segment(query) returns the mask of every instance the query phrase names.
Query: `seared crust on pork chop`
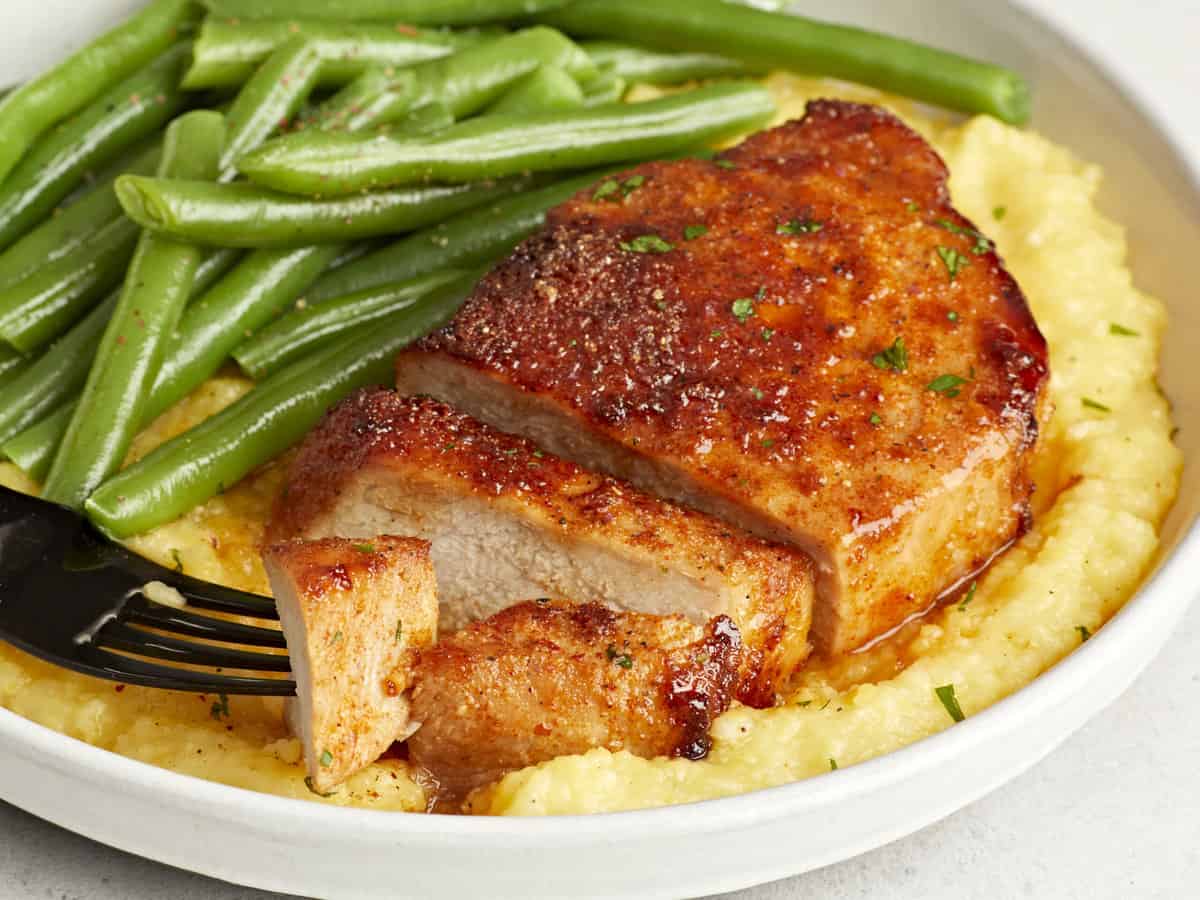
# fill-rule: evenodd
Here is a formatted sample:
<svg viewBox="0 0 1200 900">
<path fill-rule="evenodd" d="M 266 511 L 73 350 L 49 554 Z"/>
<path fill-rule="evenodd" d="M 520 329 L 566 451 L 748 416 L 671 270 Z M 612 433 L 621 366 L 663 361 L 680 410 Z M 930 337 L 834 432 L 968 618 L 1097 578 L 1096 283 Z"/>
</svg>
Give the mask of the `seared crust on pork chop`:
<svg viewBox="0 0 1200 900">
<path fill-rule="evenodd" d="M 803 119 L 760 133 L 712 161 L 692 159 L 642 165 L 615 179 L 622 189 L 585 191 L 549 213 L 545 227 L 486 277 L 452 323 L 397 359 L 398 386 L 402 393 L 429 393 L 503 430 L 527 435 L 546 449 L 701 509 L 769 538 L 791 542 L 813 554 L 820 570 L 814 628 L 820 647 L 835 653 L 854 648 L 931 604 L 943 591 L 979 568 L 1025 528 L 1032 485 L 1029 470 L 1047 374 L 1046 346 L 1017 285 L 983 236 L 949 204 L 944 163 L 922 138 L 881 108 L 817 100 Z"/>
<path fill-rule="evenodd" d="M 724 614 L 738 626 L 745 648 L 738 698 L 757 707 L 773 703 L 776 691 L 807 659 L 813 588 L 812 561 L 794 548 L 756 538 L 708 516 L 656 498 L 613 478 L 597 475 L 543 451 L 529 441 L 496 430 L 429 398 L 402 397 L 386 389 L 363 389 L 338 405 L 302 443 L 269 526 L 270 539 L 405 533 L 429 540 L 437 578 L 443 631 L 453 631 L 519 601 L 540 596 L 567 597 L 650 614 L 679 614 L 697 625 Z"/>
<path fill-rule="evenodd" d="M 730 705 L 739 667 L 740 639 L 736 628 L 723 616 L 702 627 L 677 616 L 651 616 L 615 611 L 600 605 L 545 600 L 519 603 L 444 639 L 420 654 L 414 679 L 412 714 L 422 725 L 408 741 L 410 760 L 430 770 L 450 793 L 460 796 L 515 769 L 600 746 L 648 757 L 668 755 L 697 759 L 708 753 L 710 722 Z"/>
<path fill-rule="evenodd" d="M 365 542 L 334 539 L 274 543 L 262 555 L 279 611 L 297 685 L 297 697 L 288 707 L 288 719 L 303 745 L 312 790 L 327 793 L 359 769 L 376 760 L 394 741 L 404 736 L 409 722 L 408 692 L 415 652 L 433 642 L 437 629 L 437 598 L 428 544 L 418 539 L 380 536 Z"/>
</svg>

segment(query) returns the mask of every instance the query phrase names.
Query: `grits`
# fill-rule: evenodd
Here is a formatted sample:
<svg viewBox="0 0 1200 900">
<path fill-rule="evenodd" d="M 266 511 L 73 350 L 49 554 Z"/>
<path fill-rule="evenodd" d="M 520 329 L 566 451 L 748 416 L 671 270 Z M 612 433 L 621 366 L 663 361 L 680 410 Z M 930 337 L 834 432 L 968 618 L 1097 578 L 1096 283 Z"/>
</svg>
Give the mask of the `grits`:
<svg viewBox="0 0 1200 900">
<path fill-rule="evenodd" d="M 952 683 L 965 715 L 975 713 L 1018 689 L 1070 652 L 1107 621 L 1133 592 L 1156 552 L 1157 530 L 1176 492 L 1182 457 L 1170 442 L 1170 411 L 1155 382 L 1159 337 L 1167 320 L 1161 304 L 1132 287 L 1122 231 L 1093 206 L 1101 172 L 1039 136 L 980 117 L 962 124 L 931 117 L 869 90 L 775 74 L 768 80 L 781 104 L 780 120 L 799 116 L 809 96 L 835 96 L 890 105 L 934 143 L 949 164 L 954 204 L 991 236 L 1025 292 L 1050 346 L 1054 416 L 1046 425 L 1037 470 L 1037 515 L 1033 529 L 989 569 L 968 601 L 948 604 L 863 652 L 806 670 L 787 704 L 767 711 L 736 707 L 715 723 L 713 751 L 705 761 L 649 760 L 599 749 L 516 772 L 472 798 L 472 813 L 539 814 L 599 812 L 700 800 L 784 783 L 879 756 L 953 724 L 933 689 Z M 318 799 L 304 787 L 299 744 L 286 735 L 277 699 L 202 697 L 122 687 L 59 671 L 0 644 L 0 705 L 59 731 L 127 756 L 200 777 L 280 795 Z M 180 520 L 130 542 L 137 551 L 196 576 L 263 593 L 267 587 L 255 546 L 286 461 L 282 459 Z M 386 759 L 373 764 L 323 802 L 393 810 L 424 810 L 426 794 L 403 760 Z M 162 417 L 137 440 L 132 458 L 238 397 L 249 382 L 224 373 Z M 6 464 L 0 480 L 27 490 L 35 488 Z"/>
</svg>

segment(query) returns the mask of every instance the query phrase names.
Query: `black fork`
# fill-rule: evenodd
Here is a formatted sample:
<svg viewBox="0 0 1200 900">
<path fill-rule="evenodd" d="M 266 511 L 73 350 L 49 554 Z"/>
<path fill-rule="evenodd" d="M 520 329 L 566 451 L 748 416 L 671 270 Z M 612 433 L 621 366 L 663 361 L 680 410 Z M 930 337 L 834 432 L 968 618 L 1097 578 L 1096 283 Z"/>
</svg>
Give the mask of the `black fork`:
<svg viewBox="0 0 1200 900">
<path fill-rule="evenodd" d="M 275 605 L 270 598 L 228 589 L 155 564 L 102 537 L 83 517 L 70 510 L 0 486 L 0 639 L 53 664 L 112 681 L 183 691 L 287 696 L 295 693 L 289 663 Z M 186 602 L 182 609 L 146 598 L 145 585 L 155 581 L 177 590 Z M 213 611 L 262 620 L 253 625 L 214 616 Z"/>
</svg>

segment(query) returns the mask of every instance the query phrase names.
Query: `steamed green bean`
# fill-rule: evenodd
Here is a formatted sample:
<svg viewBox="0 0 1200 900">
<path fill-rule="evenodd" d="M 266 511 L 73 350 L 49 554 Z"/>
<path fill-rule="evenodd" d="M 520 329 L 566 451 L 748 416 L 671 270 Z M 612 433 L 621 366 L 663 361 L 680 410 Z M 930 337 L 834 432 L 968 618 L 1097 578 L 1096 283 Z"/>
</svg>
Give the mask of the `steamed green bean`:
<svg viewBox="0 0 1200 900">
<path fill-rule="evenodd" d="M 204 21 L 195 39 L 192 64 L 184 76 L 183 87 L 189 89 L 236 86 L 242 84 L 273 51 L 292 38 L 301 37 L 314 44 L 322 61 L 318 82 L 324 85 L 340 85 L 351 81 L 371 67 L 403 67 L 445 56 L 485 38 L 482 34 L 470 32 L 421 31 L 414 28 L 398 28 L 390 24 L 350 23 L 296 19 L 290 11 L 283 20 L 233 20 L 211 16 Z"/>
<path fill-rule="evenodd" d="M 102 484 L 88 499 L 84 509 L 93 522 L 115 538 L 125 538 L 172 520 L 223 490 L 297 442 L 332 405 L 360 386 L 391 381 L 393 358 L 400 349 L 447 322 L 467 299 L 477 276 L 473 273 L 385 320 L 361 326 L 332 345 L 277 372 L 224 410 L 166 443 Z"/>
<path fill-rule="evenodd" d="M 652 157 L 750 130 L 764 123 L 774 113 L 774 103 L 767 88 L 751 82 L 717 83 L 638 104 L 611 104 L 569 111 L 513 116 L 483 116 L 428 136 L 398 140 L 385 136 L 308 132 L 274 139 L 240 160 L 238 168 L 254 182 L 267 188 L 298 194 L 341 195 L 380 187 L 433 182 L 460 183 L 527 172 L 559 171 Z"/>
<path fill-rule="evenodd" d="M 584 105 L 584 94 L 578 83 L 562 68 L 552 65 L 543 65 L 519 81 L 487 110 L 488 114 L 520 116 L 525 114 L 575 109 Z"/>
<path fill-rule="evenodd" d="M 127 176 L 117 180 L 116 191 L 127 214 L 142 226 L 179 239 L 217 246 L 257 247 L 291 247 L 344 241 L 408 231 L 426 226 L 455 213 L 519 191 L 531 182 L 525 178 L 449 186 L 414 187 L 332 199 L 310 199 L 272 192 L 247 183 L 224 184 Z"/>
<path fill-rule="evenodd" d="M 64 332 L 104 295 L 120 282 L 138 239 L 139 227 L 123 216 L 114 220 L 95 234 L 92 240 L 76 254 L 72 254 L 47 265 L 25 279 L 0 291 L 0 338 L 16 350 L 27 353 L 36 350 Z"/>
<path fill-rule="evenodd" d="M 121 464 L 140 422 L 146 399 L 161 364 L 164 350 L 178 322 L 202 257 L 200 248 L 147 232 L 140 239 L 113 316 L 106 327 L 79 402 L 43 486 L 43 496 L 61 504 L 79 508 L 90 493 Z M 197 111 L 180 116 L 167 130 L 159 176 L 197 179 L 216 177 L 220 155 L 226 138 L 224 117 L 215 111 Z"/>
<path fill-rule="evenodd" d="M 1015 125 L 1027 121 L 1030 111 L 1030 89 L 1022 76 L 1001 67 L 889 35 L 715 0 L 577 0 L 538 17 L 542 21 L 577 37 L 630 40 L 666 50 L 712 53 L 740 60 L 753 67 L 782 68 L 808 74 L 846 79 L 966 113 L 986 113 Z"/>
<path fill-rule="evenodd" d="M 184 103 L 177 85 L 188 47 L 181 44 L 174 47 L 148 66 L 112 88 L 76 117 L 48 134 L 19 163 L 0 187 L 0 249 L 9 246 L 49 213 L 59 201 L 66 197 L 89 169 L 105 163 L 125 148 L 158 130 Z"/>
<path fill-rule="evenodd" d="M 291 311 L 242 343 L 234 350 L 233 357 L 245 374 L 257 380 L 261 380 L 358 326 L 385 318 L 412 305 L 431 292 L 465 275 L 461 270 L 441 270 L 406 281 L 368 289 L 316 305 L 306 305 Z"/>
</svg>

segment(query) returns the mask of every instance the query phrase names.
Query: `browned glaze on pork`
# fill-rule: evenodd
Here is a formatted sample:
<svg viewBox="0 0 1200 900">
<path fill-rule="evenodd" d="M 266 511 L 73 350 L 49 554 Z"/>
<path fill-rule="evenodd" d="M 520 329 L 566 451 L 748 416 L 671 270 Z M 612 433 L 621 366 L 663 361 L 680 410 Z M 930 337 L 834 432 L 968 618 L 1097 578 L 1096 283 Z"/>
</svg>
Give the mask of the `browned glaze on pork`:
<svg viewBox="0 0 1200 900">
<path fill-rule="evenodd" d="M 400 389 L 428 391 L 503 428 L 531 430 L 550 448 L 812 552 L 822 571 L 814 628 L 827 651 L 845 651 L 894 626 L 983 562 L 1024 528 L 1032 486 L 1028 470 L 1047 372 L 1046 346 L 1018 288 L 985 238 L 949 204 L 944 163 L 921 137 L 878 107 L 817 100 L 802 119 L 756 135 L 715 159 L 650 163 L 630 171 L 644 180 L 629 191 L 583 192 L 549 214 L 546 226 L 489 275 L 452 323 L 397 360 Z M 901 372 L 880 355 L 902 340 L 908 362 Z"/>
<path fill-rule="evenodd" d="M 709 725 L 731 702 L 740 661 L 741 638 L 729 619 L 720 616 L 702 628 L 676 616 L 661 617 L 614 611 L 600 605 L 538 599 L 512 606 L 445 639 L 420 654 L 415 673 L 411 714 L 422 725 L 408 741 L 410 760 L 432 771 L 446 792 L 457 797 L 518 768 L 597 747 L 628 751 L 643 756 L 671 755 L 702 759 L 710 747 Z"/>
</svg>

